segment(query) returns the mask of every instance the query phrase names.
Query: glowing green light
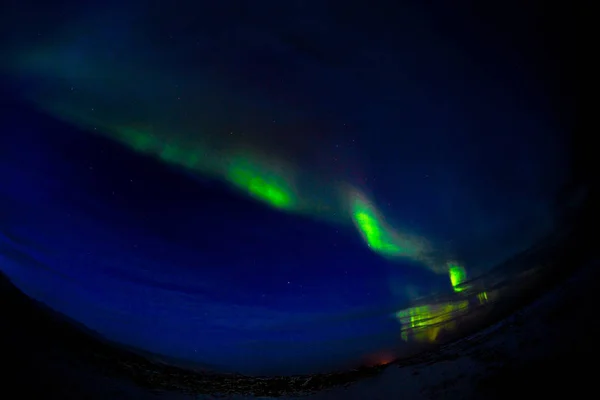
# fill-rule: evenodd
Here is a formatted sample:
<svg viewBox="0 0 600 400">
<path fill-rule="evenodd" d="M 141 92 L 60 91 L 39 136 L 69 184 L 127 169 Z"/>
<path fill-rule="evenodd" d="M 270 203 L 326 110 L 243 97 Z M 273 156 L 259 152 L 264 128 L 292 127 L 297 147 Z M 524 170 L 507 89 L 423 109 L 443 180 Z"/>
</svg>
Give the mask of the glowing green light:
<svg viewBox="0 0 600 400">
<path fill-rule="evenodd" d="M 408 334 L 411 333 L 415 339 L 422 341 L 435 341 L 442 329 L 450 330 L 455 328 L 455 318 L 462 313 L 467 312 L 469 305 L 467 300 L 459 301 L 442 304 L 422 305 L 399 311 L 396 313 L 396 317 L 403 327 L 401 336 L 404 341 L 408 340 Z"/>
<path fill-rule="evenodd" d="M 238 187 L 243 189 L 256 199 L 263 201 L 277 208 L 287 209 L 292 207 L 293 203 L 293 198 L 291 192 L 286 186 L 286 182 L 279 176 L 271 172 L 267 172 L 259 171 L 259 168 L 255 165 L 242 158 L 238 158 L 233 161 L 228 171 L 227 176 L 231 183 Z"/>
<path fill-rule="evenodd" d="M 488 296 L 487 292 L 482 292 L 478 294 L 477 293 L 477 297 L 481 305 L 487 302 L 488 300 Z"/>
<path fill-rule="evenodd" d="M 373 206 L 360 195 L 354 192 L 351 207 L 351 215 L 354 222 L 368 246 L 374 251 L 385 256 L 410 256 L 415 257 L 417 252 L 417 248 L 409 239 L 401 240 L 399 236 L 386 226 Z"/>
<path fill-rule="evenodd" d="M 387 242 L 382 238 L 383 234 L 381 226 L 377 219 L 366 211 L 359 211 L 354 214 L 354 216 L 359 228 L 364 235 L 369 246 L 378 252 L 389 253 L 395 253 L 400 251 L 399 247 L 391 243 Z"/>
<path fill-rule="evenodd" d="M 130 128 L 123 128 L 119 130 L 120 137 L 123 141 L 131 146 L 135 150 L 139 152 L 149 152 L 154 150 L 160 147 L 160 143 L 151 135 L 145 132 L 137 130 Z"/>
<path fill-rule="evenodd" d="M 455 292 L 460 292 L 466 289 L 464 287 L 460 286 L 467 278 L 466 270 L 462 266 L 454 264 L 449 264 L 449 275 L 451 283 Z"/>
<path fill-rule="evenodd" d="M 430 243 L 421 234 L 390 223 L 368 199 L 352 187 L 353 183 L 340 176 L 333 183 L 329 176 L 308 166 L 303 168 L 294 154 L 296 149 L 272 144 L 271 131 L 285 124 L 269 125 L 268 132 L 261 132 L 260 118 L 247 118 L 254 110 L 246 101 L 246 94 L 239 98 L 225 76 L 222 81 L 209 73 L 198 72 L 189 83 L 184 102 L 175 101 L 182 90 L 177 82 L 184 80 L 179 70 L 162 63 L 148 63 L 143 52 L 133 52 L 125 57 L 109 58 L 104 50 L 82 45 L 88 42 L 109 42 L 95 36 L 79 35 L 67 29 L 47 46 L 17 50 L 9 69 L 10 73 L 39 81 L 43 90 L 35 90 L 28 95 L 35 104 L 51 114 L 84 128 L 88 131 L 111 138 L 132 149 L 196 176 L 201 175 L 226 182 L 244 194 L 280 210 L 326 219 L 334 223 L 353 222 L 362 239 L 373 252 L 388 258 L 410 258 L 436 273 L 447 274 L 446 258 L 440 259 Z M 232 135 L 230 130 L 238 127 L 251 133 L 247 135 Z M 228 130 L 231 135 L 221 135 Z"/>
<path fill-rule="evenodd" d="M 176 146 L 170 144 L 165 146 L 159 154 L 161 159 L 165 161 L 172 162 L 177 162 L 183 158 L 184 158 L 184 156 L 182 150 Z"/>
</svg>

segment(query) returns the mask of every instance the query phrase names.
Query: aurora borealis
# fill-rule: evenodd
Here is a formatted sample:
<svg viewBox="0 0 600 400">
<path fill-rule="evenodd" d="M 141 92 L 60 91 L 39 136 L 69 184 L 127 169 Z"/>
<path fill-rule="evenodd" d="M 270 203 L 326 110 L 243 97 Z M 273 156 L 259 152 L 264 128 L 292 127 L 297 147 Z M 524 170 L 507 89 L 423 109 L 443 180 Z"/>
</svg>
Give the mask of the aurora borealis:
<svg viewBox="0 0 600 400">
<path fill-rule="evenodd" d="M 382 348 L 408 344 L 409 337 L 434 341 L 447 315 L 465 311 L 469 303 L 462 298 L 446 304 L 414 305 L 413 301 L 433 294 L 470 292 L 464 282 L 532 244 L 552 228 L 554 196 L 566 171 L 561 139 L 530 72 L 517 68 L 518 54 L 485 52 L 493 61 L 468 57 L 471 41 L 439 33 L 426 10 L 413 5 L 396 13 L 399 41 L 379 24 L 366 24 L 363 31 L 352 30 L 358 11 L 288 5 L 243 8 L 184 3 L 176 12 L 142 2 L 110 3 L 87 7 L 66 7 L 59 15 L 39 15 L 35 34 L 24 28 L 4 44 L 2 72 L 15 92 L 15 113 L 7 112 L 0 150 L 0 171 L 6 178 L 0 193 L 6 216 L 0 224 L 1 269 L 27 293 L 115 341 L 174 358 L 251 373 L 290 372 L 344 367 Z M 3 18 L 18 20 L 26 14 L 23 4 Z M 475 293 L 481 304 L 489 300 L 486 291 Z M 374 10 L 364 11 L 374 19 L 382 17 Z M 431 322 L 436 328 L 417 333 Z"/>
</svg>

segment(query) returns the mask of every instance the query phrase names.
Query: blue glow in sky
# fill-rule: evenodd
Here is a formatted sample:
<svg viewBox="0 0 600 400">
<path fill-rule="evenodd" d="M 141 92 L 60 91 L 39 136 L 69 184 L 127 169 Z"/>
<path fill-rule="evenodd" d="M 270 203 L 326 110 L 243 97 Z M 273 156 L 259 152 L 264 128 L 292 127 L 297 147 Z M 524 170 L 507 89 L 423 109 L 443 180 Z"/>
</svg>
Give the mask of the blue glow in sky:
<svg viewBox="0 0 600 400">
<path fill-rule="evenodd" d="M 150 351 L 219 368 L 254 373 L 290 373 L 342 367 L 400 342 L 400 323 L 392 314 L 420 296 L 452 291 L 447 264 L 456 261 L 473 277 L 533 243 L 552 228 L 553 196 L 562 183 L 565 168 L 560 139 L 545 102 L 515 54 L 482 50 L 482 60 L 468 56 L 477 43 L 437 31 L 425 10 L 409 6 L 396 16 L 404 31 L 389 35 L 374 12 L 342 15 L 322 9 L 255 9 L 242 13 L 190 4 L 190 12 L 169 13 L 133 3 L 70 8 L 59 18 L 38 16 L 39 35 L 14 35 L 2 52 L 10 61 L 2 68 L 13 84 L 4 112 L 0 150 L 0 209 L 0 267 L 22 290 L 113 340 Z M 353 17 L 366 25 L 359 31 Z"/>
</svg>

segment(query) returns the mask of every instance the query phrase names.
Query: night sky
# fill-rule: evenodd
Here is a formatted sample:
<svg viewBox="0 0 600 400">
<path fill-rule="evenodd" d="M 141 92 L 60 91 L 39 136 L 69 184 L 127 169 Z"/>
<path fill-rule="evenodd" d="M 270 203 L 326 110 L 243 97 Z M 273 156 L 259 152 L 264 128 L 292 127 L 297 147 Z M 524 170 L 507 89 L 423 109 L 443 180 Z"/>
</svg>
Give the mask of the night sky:
<svg viewBox="0 0 600 400">
<path fill-rule="evenodd" d="M 557 212 L 555 198 L 570 175 L 564 114 L 557 111 L 554 66 L 534 52 L 540 37 L 519 35 L 536 29 L 535 20 L 529 13 L 471 6 L 464 2 L 353 3 L 332 1 L 92 2 L 65 0 L 50 4 L 34 1 L 14 2 L 0 18 L 0 25 L 11 32 L 1 44 L 2 97 L 0 151 L 0 269 L 24 292 L 118 343 L 221 370 L 256 374 L 310 372 L 346 367 L 393 347 L 410 345 L 400 339 L 401 323 L 394 314 L 421 296 L 454 292 L 448 269 L 456 264 L 475 277 L 539 240 L 552 230 Z"/>
</svg>

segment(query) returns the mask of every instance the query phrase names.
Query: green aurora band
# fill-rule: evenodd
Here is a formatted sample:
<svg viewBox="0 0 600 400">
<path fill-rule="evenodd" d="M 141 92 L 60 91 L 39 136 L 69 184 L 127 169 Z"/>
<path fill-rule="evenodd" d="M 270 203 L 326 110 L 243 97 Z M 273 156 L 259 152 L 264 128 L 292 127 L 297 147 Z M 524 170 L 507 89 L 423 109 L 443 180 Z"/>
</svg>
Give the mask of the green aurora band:
<svg viewBox="0 0 600 400">
<path fill-rule="evenodd" d="M 374 252 L 389 259 L 407 259 L 420 262 L 433 272 L 440 274 L 449 274 L 452 285 L 455 289 L 465 277 L 464 267 L 457 268 L 438 257 L 431 257 L 432 247 L 428 240 L 413 233 L 392 227 L 370 199 L 350 182 L 331 182 L 320 176 L 303 171 L 291 160 L 261 147 L 261 143 L 237 134 L 244 128 L 245 115 L 258 113 L 254 110 L 239 112 L 241 106 L 230 99 L 211 103 L 212 98 L 223 98 L 222 89 L 212 82 L 211 71 L 206 72 L 205 81 L 190 90 L 199 95 L 180 108 L 174 107 L 168 99 L 177 98 L 175 74 L 164 67 L 134 57 L 129 60 L 112 59 L 103 55 L 102 49 L 88 54 L 72 38 L 17 52 L 9 69 L 15 75 L 35 79 L 39 84 L 34 93 L 29 93 L 31 101 L 48 113 L 78 126 L 90 132 L 110 138 L 136 151 L 192 173 L 224 181 L 239 192 L 278 210 L 326 220 L 340 224 L 353 224 L 365 243 Z M 223 121 L 228 121 L 227 115 L 231 115 L 233 122 L 228 142 L 223 141 L 223 128 L 218 125 Z M 109 89 L 115 85 L 119 87 L 118 94 Z M 197 112 L 205 106 L 207 111 Z"/>
</svg>

